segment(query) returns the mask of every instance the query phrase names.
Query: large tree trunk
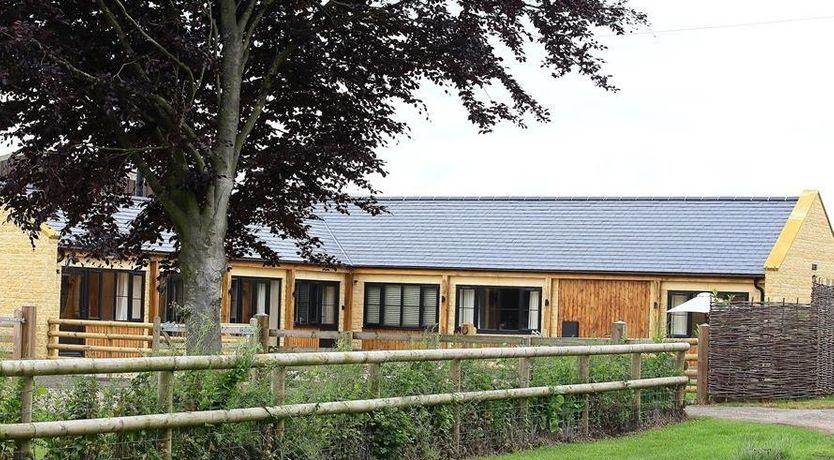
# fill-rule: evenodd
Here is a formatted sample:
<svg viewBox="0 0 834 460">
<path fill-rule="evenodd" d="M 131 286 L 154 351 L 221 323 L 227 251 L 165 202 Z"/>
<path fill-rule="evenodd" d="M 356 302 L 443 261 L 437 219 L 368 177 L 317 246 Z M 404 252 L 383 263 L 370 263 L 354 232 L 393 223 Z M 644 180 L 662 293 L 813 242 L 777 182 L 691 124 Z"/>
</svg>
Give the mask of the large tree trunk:
<svg viewBox="0 0 834 460">
<path fill-rule="evenodd" d="M 219 26 L 222 44 L 222 64 L 219 79 L 219 104 L 217 118 L 217 136 L 209 159 L 209 172 L 212 182 L 207 188 L 205 196 L 193 196 L 184 206 L 186 218 L 177 225 L 180 239 L 179 265 L 182 272 L 185 308 L 188 313 L 186 321 L 186 346 L 188 354 L 218 354 L 221 350 L 220 323 L 220 311 L 222 292 L 222 276 L 226 268 L 225 240 L 227 228 L 229 202 L 234 184 L 238 148 L 237 141 L 240 112 L 240 93 L 243 52 L 236 14 L 236 2 L 229 0 L 221 0 Z"/>
<path fill-rule="evenodd" d="M 191 355 L 208 354 L 216 354 L 221 351 L 220 324 L 220 310 L 222 293 L 222 276 L 226 268 L 226 257 L 224 247 L 224 236 L 211 233 L 194 228 L 194 234 L 181 241 L 179 262 L 183 283 L 183 299 L 186 316 L 186 328 L 187 334 L 186 345 L 187 353 Z"/>
<path fill-rule="evenodd" d="M 227 268 L 227 259 L 225 251 L 225 240 L 227 225 L 228 199 L 231 193 L 231 181 L 222 179 L 215 185 L 215 196 L 218 200 L 201 208 L 193 214 L 191 221 L 178 232 L 180 243 L 179 265 L 183 282 L 183 299 L 186 316 L 186 347 L 188 355 L 216 354 L 221 352 L 220 321 L 221 300 L 223 295 L 222 277 Z"/>
</svg>

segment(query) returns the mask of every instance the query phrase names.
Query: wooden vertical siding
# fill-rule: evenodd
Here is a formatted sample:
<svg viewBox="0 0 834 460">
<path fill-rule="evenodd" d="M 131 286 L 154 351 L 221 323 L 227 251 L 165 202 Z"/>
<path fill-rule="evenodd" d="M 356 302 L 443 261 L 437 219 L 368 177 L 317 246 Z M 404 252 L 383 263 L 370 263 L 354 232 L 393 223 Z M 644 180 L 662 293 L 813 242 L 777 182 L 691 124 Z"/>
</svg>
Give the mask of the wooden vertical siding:
<svg viewBox="0 0 834 460">
<path fill-rule="evenodd" d="M 84 326 L 84 332 L 91 333 L 126 334 L 141 336 L 145 337 L 153 334 L 152 327 L 145 328 L 129 327 L 122 327 L 107 325 L 96 325 L 93 320 L 91 323 Z M 109 339 L 86 338 L 84 344 L 90 346 L 120 347 L 127 348 L 150 348 L 151 344 L 146 340 Z M 144 355 L 137 353 L 132 353 L 101 351 L 85 351 L 84 356 L 90 358 L 117 358 L 140 357 Z"/>
<path fill-rule="evenodd" d="M 649 310 L 651 290 L 650 281 L 600 280 L 583 280 L 561 279 L 558 292 L 559 304 L 559 335 L 562 336 L 561 325 L 562 321 L 578 321 L 580 337 L 606 337 L 610 335 L 612 321 L 625 321 L 628 326 L 628 337 L 649 337 Z"/>
<path fill-rule="evenodd" d="M 409 329 L 375 328 L 364 328 L 362 332 L 385 334 L 408 334 L 413 336 L 413 340 L 409 341 L 399 340 L 371 339 L 362 339 L 362 350 L 397 350 L 438 348 L 437 343 L 429 338 L 425 337 L 423 331 L 419 330 Z"/>
<path fill-rule="evenodd" d="M 295 349 L 317 349 L 321 346 L 318 338 L 294 337 L 286 337 L 283 339 L 284 343 L 284 347 Z M 320 329 L 315 326 L 299 326 L 293 324 L 292 330 L 320 331 Z M 290 324 L 294 323 L 291 319 Z"/>
</svg>

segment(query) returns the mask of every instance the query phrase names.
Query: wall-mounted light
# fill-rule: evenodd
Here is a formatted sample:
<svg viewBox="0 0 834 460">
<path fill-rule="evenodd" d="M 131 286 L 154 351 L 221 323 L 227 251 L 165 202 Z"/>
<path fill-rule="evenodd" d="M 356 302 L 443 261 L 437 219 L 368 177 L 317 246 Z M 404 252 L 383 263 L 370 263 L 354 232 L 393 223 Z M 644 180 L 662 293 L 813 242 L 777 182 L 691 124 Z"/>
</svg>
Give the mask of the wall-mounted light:
<svg viewBox="0 0 834 460">
<path fill-rule="evenodd" d="M 441 303 L 445 303 L 446 301 L 446 296 L 444 295 L 445 296 L 441 296 Z"/>
<path fill-rule="evenodd" d="M 549 306 L 550 304 L 549 299 L 545 299 L 544 304 L 545 306 Z"/>
</svg>

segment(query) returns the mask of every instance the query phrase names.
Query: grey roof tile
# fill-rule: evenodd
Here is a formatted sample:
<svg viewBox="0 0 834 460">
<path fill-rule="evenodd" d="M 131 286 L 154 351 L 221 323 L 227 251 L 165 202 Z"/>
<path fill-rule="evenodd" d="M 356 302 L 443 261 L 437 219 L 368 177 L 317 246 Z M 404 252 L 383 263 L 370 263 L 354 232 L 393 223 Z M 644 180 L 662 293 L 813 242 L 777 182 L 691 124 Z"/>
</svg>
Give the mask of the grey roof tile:
<svg viewBox="0 0 834 460">
<path fill-rule="evenodd" d="M 349 216 L 332 212 L 319 214 L 322 220 L 310 221 L 312 234 L 321 239 L 324 250 L 344 263 L 355 266 L 384 267 L 482 269 L 579 272 L 762 275 L 764 263 L 796 202 L 794 197 L 772 198 L 680 197 L 632 198 L 460 197 L 389 197 L 379 199 L 389 212 L 375 217 L 354 209 Z M 293 242 L 263 231 L 261 237 L 288 262 L 301 261 Z M 126 229 L 138 210 L 134 208 L 122 210 L 116 218 Z M 172 250 L 173 245 L 167 240 L 146 249 L 165 252 Z M 62 227 L 59 221 L 52 226 Z"/>
</svg>

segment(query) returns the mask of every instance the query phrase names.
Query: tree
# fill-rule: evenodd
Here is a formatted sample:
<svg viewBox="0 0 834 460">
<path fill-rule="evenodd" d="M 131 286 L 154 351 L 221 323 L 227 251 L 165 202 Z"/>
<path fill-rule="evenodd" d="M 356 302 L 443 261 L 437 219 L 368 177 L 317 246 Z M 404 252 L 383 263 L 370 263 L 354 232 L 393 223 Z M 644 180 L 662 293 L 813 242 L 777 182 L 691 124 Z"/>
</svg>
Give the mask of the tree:
<svg viewBox="0 0 834 460">
<path fill-rule="evenodd" d="M 488 131 L 501 120 L 523 126 L 526 120 L 546 121 L 549 113 L 515 80 L 504 58 L 523 61 L 531 43 L 544 49 L 543 66 L 556 78 L 575 70 L 606 90 L 614 89 L 598 55 L 604 48 L 593 35 L 599 30 L 621 33 L 646 21 L 622 0 L 244 0 L 129 2 L 122 0 L 1 0 L 0 11 L 0 134 L 15 142 L 10 171 L 0 189 L 0 203 L 35 242 L 41 223 L 60 213 L 70 226 L 86 230 L 74 237 L 73 246 L 97 256 L 143 259 L 142 245 L 172 231 L 176 236 L 176 260 L 183 278 L 187 328 L 208 333 L 189 335 L 189 353 L 218 352 L 221 278 L 229 258 L 256 252 L 270 265 L 280 259 L 250 229 L 257 225 L 297 242 L 300 254 L 313 261 L 328 262 L 307 230 L 315 206 L 346 212 L 351 205 L 372 213 L 381 212 L 368 176 L 385 172 L 374 151 L 407 132 L 407 126 L 394 115 L 401 104 L 426 110 L 416 91 L 427 81 L 455 92 L 479 131 Z M 128 230 L 120 232 L 112 216 L 119 207 L 132 205 L 124 184 L 131 171 L 139 171 L 154 192 Z M 365 198 L 349 195 L 349 188 L 364 190 Z"/>
</svg>

